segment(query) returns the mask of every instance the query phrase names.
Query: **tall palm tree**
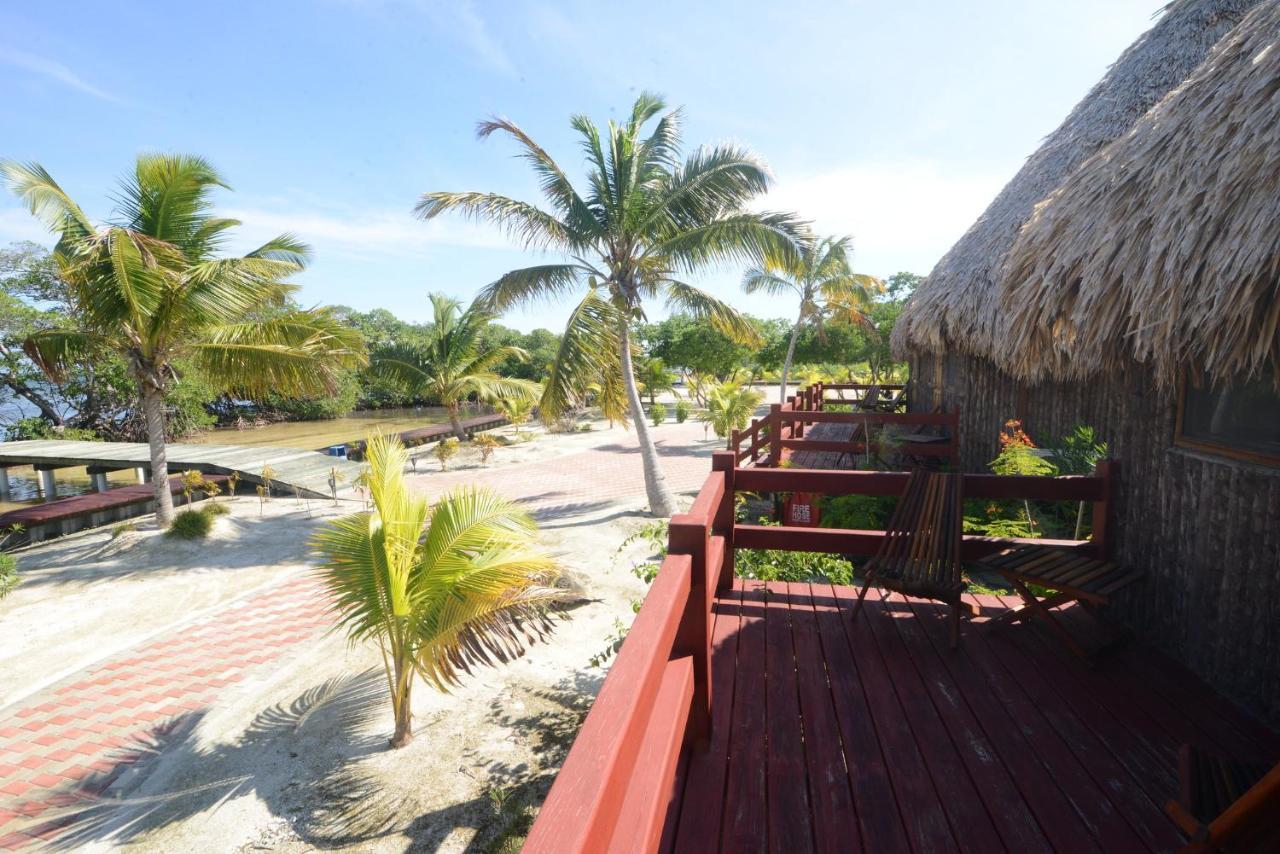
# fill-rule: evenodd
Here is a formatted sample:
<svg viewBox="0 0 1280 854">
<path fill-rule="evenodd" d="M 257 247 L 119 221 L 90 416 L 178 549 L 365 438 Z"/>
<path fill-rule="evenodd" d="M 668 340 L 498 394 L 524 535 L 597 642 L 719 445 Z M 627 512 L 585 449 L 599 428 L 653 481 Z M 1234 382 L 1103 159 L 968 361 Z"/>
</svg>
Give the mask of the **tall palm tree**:
<svg viewBox="0 0 1280 854">
<path fill-rule="evenodd" d="M 364 363 L 363 349 L 358 332 L 345 326 L 327 309 L 297 310 L 288 308 L 294 287 L 283 280 L 304 269 L 310 249 L 287 233 L 240 258 L 219 254 L 231 229 L 240 223 L 211 213 L 211 192 L 228 186 L 207 161 L 188 155 L 148 154 L 138 156 L 134 170 L 121 180 L 115 219 L 96 227 L 42 166 L 0 161 L 0 177 L 59 238 L 54 254 L 71 300 L 75 328 L 43 330 L 26 340 L 27 353 L 50 377 L 59 378 L 71 364 L 89 354 L 113 351 L 123 357 L 137 386 L 148 437 L 158 523 L 168 525 L 173 512 L 167 469 L 165 395 L 180 379 L 174 364 L 181 360 L 224 391 L 254 395 L 275 391 L 300 395 L 334 390 L 338 371 Z"/>
<path fill-rule="evenodd" d="M 394 346 L 374 355 L 371 371 L 403 385 L 413 396 L 438 400 L 447 410 L 454 435 L 462 441 L 467 437 L 460 419 L 460 405 L 473 394 L 485 399 L 531 399 L 538 394 L 538 384 L 525 380 L 500 377 L 493 368 L 510 358 L 525 360 L 528 356 L 521 348 L 503 345 L 480 353 L 482 334 L 494 315 L 482 304 L 476 302 L 463 311 L 460 302 L 440 294 L 431 294 L 434 323 L 421 346 Z"/>
<path fill-rule="evenodd" d="M 866 310 L 875 294 L 883 290 L 883 284 L 876 277 L 852 272 L 849 261 L 849 237 L 819 239 L 809 238 L 800 242 L 798 252 L 790 252 L 782 256 L 767 258 L 764 263 L 749 269 L 744 276 L 743 287 L 747 293 L 764 292 L 773 295 L 795 294 L 800 300 L 800 308 L 791 332 L 782 371 L 780 401 L 786 402 L 789 377 L 799 334 L 807 323 L 814 322 L 821 333 L 822 325 L 827 319 L 836 318 L 864 325 L 868 323 Z"/>
<path fill-rule="evenodd" d="M 411 698 L 415 674 L 441 691 L 460 684 L 459 671 L 469 672 L 472 665 L 505 661 L 522 653 L 532 631 L 539 636 L 548 625 L 548 609 L 561 598 L 553 583 L 558 571 L 553 559 L 532 542 L 537 528 L 529 515 L 515 504 L 487 490 L 462 487 L 444 496 L 434 506 L 407 487 L 403 473 L 409 454 L 396 436 L 374 436 L 367 442 L 368 483 L 374 510 L 352 514 L 323 527 L 311 541 L 321 560 L 316 572 L 330 593 L 339 624 L 352 640 L 376 640 L 382 649 L 395 722 L 391 747 L 401 747 L 412 741 Z"/>
<path fill-rule="evenodd" d="M 681 161 L 681 111 L 667 111 L 661 98 L 645 92 L 638 97 L 626 122 L 601 129 L 584 116 L 574 116 L 570 123 L 581 139 L 588 167 L 584 192 L 574 187 L 556 161 L 523 130 L 508 119 L 495 118 L 478 125 L 480 138 L 501 132 L 513 138 L 538 179 L 549 210 L 491 192 L 434 192 L 423 195 L 415 210 L 425 220 L 453 211 L 500 225 L 529 248 L 559 250 L 565 260 L 511 271 L 485 288 L 481 295 L 496 312 L 534 299 L 563 296 L 588 283 L 609 309 L 592 306 L 592 323 L 607 319 L 617 331 L 612 337 L 628 410 L 639 440 L 650 509 L 655 515 L 668 516 L 676 509 L 644 417 L 633 368 L 631 324 L 644 317 L 643 302 L 662 295 L 670 307 L 711 321 L 720 329 L 743 340 L 755 340 L 754 330 L 733 308 L 678 278 L 707 265 L 727 261 L 754 261 L 772 254 L 784 258 L 800 225 L 791 214 L 750 212 L 746 206 L 768 189 L 771 179 L 763 162 L 738 145 L 704 146 Z M 656 118 L 646 136 L 644 127 Z"/>
</svg>

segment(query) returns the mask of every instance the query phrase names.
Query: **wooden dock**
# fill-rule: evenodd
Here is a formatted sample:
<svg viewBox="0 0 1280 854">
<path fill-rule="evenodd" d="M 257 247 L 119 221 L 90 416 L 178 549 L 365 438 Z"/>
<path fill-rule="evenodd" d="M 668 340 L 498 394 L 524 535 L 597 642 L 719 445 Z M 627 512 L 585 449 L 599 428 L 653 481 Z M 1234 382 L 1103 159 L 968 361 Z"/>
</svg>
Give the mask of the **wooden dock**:
<svg viewBox="0 0 1280 854">
<path fill-rule="evenodd" d="M 344 458 L 329 456 L 315 451 L 267 446 L 214 445 L 175 443 L 167 445 L 168 467 L 173 474 L 192 469 L 208 474 L 237 474 L 244 483 L 261 484 L 264 465 L 274 470 L 273 484 L 287 494 L 296 488 L 305 497 L 330 497 L 329 477 L 332 469 L 338 469 L 340 488 L 349 487 L 363 467 Z M 150 469 L 149 445 L 142 443 L 32 440 L 0 443 L 0 468 L 30 465 L 42 470 L 77 467 L 105 470 L 137 468 Z"/>
</svg>

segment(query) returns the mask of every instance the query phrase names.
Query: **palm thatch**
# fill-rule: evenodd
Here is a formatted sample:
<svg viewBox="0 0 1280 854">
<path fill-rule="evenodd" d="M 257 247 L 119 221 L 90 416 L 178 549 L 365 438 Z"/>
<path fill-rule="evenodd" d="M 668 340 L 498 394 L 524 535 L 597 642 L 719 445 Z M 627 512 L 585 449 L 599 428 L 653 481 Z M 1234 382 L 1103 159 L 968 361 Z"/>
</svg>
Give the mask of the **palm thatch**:
<svg viewBox="0 0 1280 854">
<path fill-rule="evenodd" d="M 1029 219 L 1036 205 L 1064 182 L 1083 162 L 1129 131 L 1136 121 L 1193 72 L 1217 42 L 1242 19 L 1259 0 L 1177 0 L 1165 6 L 1160 20 L 1125 52 L 1024 165 L 968 231 L 939 262 L 908 304 L 893 333 L 894 350 L 900 354 L 957 350 L 978 356 L 990 355 L 1001 334 L 1002 311 L 997 285 L 1000 271 L 1022 225 Z"/>
<path fill-rule="evenodd" d="M 1039 204 L 1010 251 L 997 293 L 1011 315 L 993 353 L 995 363 L 1017 377 L 1075 379 L 1136 361 L 1152 364 L 1157 381 L 1169 386 L 1188 364 L 1221 381 L 1280 366 L 1280 0 L 1266 0 L 1225 37 L 1191 76 L 1139 121 L 1130 132 L 1082 165 L 1053 195 Z"/>
</svg>

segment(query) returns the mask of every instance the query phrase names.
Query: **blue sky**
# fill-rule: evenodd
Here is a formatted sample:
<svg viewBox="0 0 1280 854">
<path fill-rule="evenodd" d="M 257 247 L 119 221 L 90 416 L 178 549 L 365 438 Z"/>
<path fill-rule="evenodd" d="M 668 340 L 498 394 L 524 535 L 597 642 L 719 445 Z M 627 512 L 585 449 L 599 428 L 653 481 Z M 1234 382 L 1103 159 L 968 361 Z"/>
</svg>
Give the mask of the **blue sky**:
<svg viewBox="0 0 1280 854">
<path fill-rule="evenodd" d="M 108 216 L 114 181 L 143 149 L 193 152 L 211 158 L 235 190 L 220 198 L 220 212 L 243 219 L 239 249 L 282 231 L 294 231 L 315 246 L 314 265 L 298 278 L 304 302 L 387 308 L 409 320 L 427 318 L 429 290 L 465 297 L 511 268 L 539 261 L 492 230 L 452 220 L 423 224 L 409 214 L 418 194 L 430 190 L 490 190 L 535 200 L 536 187 L 503 139 L 475 140 L 475 122 L 493 113 L 514 118 L 576 175 L 579 162 L 567 118 L 582 111 L 602 122 L 626 112 L 638 90 L 655 90 L 686 110 L 688 144 L 729 139 L 745 143 L 767 160 L 777 179 L 767 207 L 797 211 L 823 232 L 853 235 L 857 269 L 881 276 L 903 269 L 925 274 L 1130 41 L 1150 26 L 1163 0 L 820 2 L 498 2 L 402 0 L 328 0 L 201 3 L 137 2 L 110 5 L 71 0 L 0 6 L 0 157 L 40 161 L 96 219 Z M 757 315 L 787 316 L 795 309 L 783 300 L 740 295 L 736 269 L 707 271 L 702 284 Z M 0 198 L 0 242 L 48 239 L 11 196 Z M 507 315 L 510 326 L 560 328 L 568 305 L 540 306 Z"/>
</svg>

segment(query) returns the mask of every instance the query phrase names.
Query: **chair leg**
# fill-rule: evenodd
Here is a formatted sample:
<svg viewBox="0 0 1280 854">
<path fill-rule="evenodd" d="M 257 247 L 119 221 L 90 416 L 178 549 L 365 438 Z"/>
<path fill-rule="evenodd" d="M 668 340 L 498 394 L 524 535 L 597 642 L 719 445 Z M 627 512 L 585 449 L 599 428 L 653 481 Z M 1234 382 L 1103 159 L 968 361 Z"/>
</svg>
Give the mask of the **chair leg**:
<svg viewBox="0 0 1280 854">
<path fill-rule="evenodd" d="M 864 599 L 868 592 L 873 580 L 874 573 L 868 572 L 858 596 L 851 616 L 851 622 L 855 622 L 863 603 Z"/>
</svg>

